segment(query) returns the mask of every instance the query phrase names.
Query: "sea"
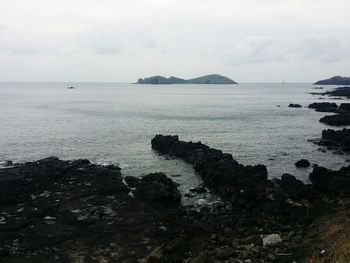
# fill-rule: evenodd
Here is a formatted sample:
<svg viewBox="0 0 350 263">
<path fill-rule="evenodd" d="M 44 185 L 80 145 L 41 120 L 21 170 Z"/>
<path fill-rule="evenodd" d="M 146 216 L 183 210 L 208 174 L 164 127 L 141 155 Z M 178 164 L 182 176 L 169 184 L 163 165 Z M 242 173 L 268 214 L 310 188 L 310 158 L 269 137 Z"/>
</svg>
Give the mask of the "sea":
<svg viewBox="0 0 350 263">
<path fill-rule="evenodd" d="M 78 159 L 85 158 L 97 164 L 118 164 L 122 169 L 122 174 L 140 177 L 153 172 L 163 172 L 170 176 L 179 175 L 173 178 L 184 192 L 191 188 L 202 184 L 200 177 L 194 173 L 192 166 L 179 159 L 162 156 L 151 149 L 151 140 L 156 134 L 171 135 L 178 135 L 181 140 L 190 141 L 200 141 L 209 146 L 232 154 L 235 159 L 245 165 L 263 164 L 267 166 L 269 178 L 280 177 L 284 173 L 289 173 L 306 182 L 312 169 L 297 169 L 294 164 L 301 158 L 307 159 L 312 163 L 335 169 L 347 165 L 349 156 L 335 154 L 331 151 L 322 152 L 318 146 L 307 140 L 320 138 L 323 129 L 333 128 L 319 122 L 320 118 L 326 115 L 307 108 L 310 103 L 325 101 L 340 103 L 345 101 L 309 94 L 335 88 L 329 85 L 323 90 L 315 90 L 313 84 L 303 83 L 250 83 L 234 85 L 142 85 L 123 83 L 0 83 L 0 163 L 10 160 L 17 162 L 33 161 L 50 156 L 56 156 L 62 159 Z M 300 103 L 303 108 L 288 108 L 289 103 Z M 75 89 L 66 89 L 73 85 Z"/>
</svg>

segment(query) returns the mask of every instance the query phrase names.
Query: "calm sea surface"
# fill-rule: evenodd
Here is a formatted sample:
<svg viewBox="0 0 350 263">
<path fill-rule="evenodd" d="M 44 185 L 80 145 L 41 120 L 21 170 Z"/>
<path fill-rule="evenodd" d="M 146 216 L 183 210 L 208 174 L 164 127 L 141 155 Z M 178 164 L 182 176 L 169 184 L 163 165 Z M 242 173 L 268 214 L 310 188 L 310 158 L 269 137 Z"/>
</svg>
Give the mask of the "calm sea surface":
<svg viewBox="0 0 350 263">
<path fill-rule="evenodd" d="M 297 160 L 304 158 L 329 168 L 338 168 L 344 165 L 349 157 L 336 155 L 331 152 L 323 153 L 318 150 L 318 146 L 307 141 L 308 139 L 320 137 L 321 133 L 327 126 L 317 121 L 326 113 L 319 113 L 306 108 L 296 109 L 286 107 L 291 103 L 298 103 L 305 106 L 318 100 L 318 96 L 307 94 L 314 91 L 311 84 L 251 84 L 229 85 L 175 85 L 163 86 L 105 83 L 0 83 L 0 163 L 8 159 L 15 161 L 29 161 L 50 156 L 57 156 L 63 159 L 86 158 L 94 162 L 120 164 L 123 174 L 139 176 L 152 172 L 162 171 L 170 175 L 175 174 L 184 175 L 174 178 L 186 188 L 200 184 L 199 178 L 193 174 L 191 166 L 179 160 L 167 160 L 151 150 L 150 141 L 155 134 L 177 134 L 183 140 L 201 141 L 208 145 L 233 154 L 234 158 L 244 164 L 266 164 L 270 177 L 278 177 L 287 172 L 295 175 L 305 181 L 311 169 L 297 170 L 294 165 Z M 65 89 L 72 84 L 77 89 Z"/>
</svg>

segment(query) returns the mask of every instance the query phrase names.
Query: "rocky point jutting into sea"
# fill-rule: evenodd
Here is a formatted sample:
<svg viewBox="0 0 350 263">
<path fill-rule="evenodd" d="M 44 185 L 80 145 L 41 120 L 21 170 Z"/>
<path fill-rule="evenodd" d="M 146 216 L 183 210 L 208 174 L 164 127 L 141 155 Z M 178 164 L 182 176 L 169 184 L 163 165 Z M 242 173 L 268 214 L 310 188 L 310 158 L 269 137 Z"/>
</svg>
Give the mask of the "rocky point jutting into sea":
<svg viewBox="0 0 350 263">
<path fill-rule="evenodd" d="M 192 167 L 195 172 L 191 176 L 201 178 L 202 185 L 190 189 L 190 195 L 200 202 L 190 205 L 184 201 L 188 194 L 181 191 L 181 187 L 168 172 L 143 173 L 133 176 L 124 173 L 118 165 L 100 165 L 85 159 L 67 160 L 51 157 L 30 162 L 17 162 L 7 161 L 4 168 L 0 169 L 0 262 L 186 262 L 235 262 L 239 263 L 260 262 L 337 262 L 338 257 L 348 258 L 350 234 L 349 209 L 350 202 L 350 166 L 331 170 L 322 163 L 297 155 L 293 162 L 297 170 L 308 173 L 308 180 L 302 181 L 290 173 L 281 173 L 279 178 L 271 176 L 265 164 L 243 165 L 235 156 L 234 152 L 228 153 L 199 142 L 183 141 L 176 135 L 165 135 L 157 134 L 150 142 L 155 155 L 164 157 L 164 162 L 178 161 Z M 350 130 L 342 127 L 338 130 L 328 129 L 320 131 L 319 138 L 306 138 L 319 145 L 320 153 L 331 151 L 345 157 L 350 148 Z M 288 107 L 288 102 L 284 105 L 289 111 L 298 114 L 310 113 L 323 115 L 330 112 L 339 118 L 348 113 L 349 103 L 313 102 L 307 108 L 298 99 Z M 213 198 L 208 202 L 204 193 L 209 193 Z M 330 90 L 321 98 L 328 98 Z"/>
<path fill-rule="evenodd" d="M 123 177 L 120 168 L 114 165 L 104 166 L 93 164 L 86 160 L 65 161 L 52 157 L 33 162 L 18 164 L 8 163 L 9 167 L 0 170 L 0 234 L 0 262 L 302 262 L 311 255 L 320 253 L 324 256 L 328 256 L 329 239 L 321 240 L 325 232 L 333 237 L 333 222 L 324 223 L 325 218 L 333 217 L 341 219 L 350 194 L 350 167 L 333 172 L 316 165 L 310 175 L 311 184 L 306 185 L 291 175 L 285 173 L 281 179 L 268 180 L 265 165 L 245 166 L 232 159 L 232 155 L 199 143 L 180 141 L 177 136 L 156 135 L 152 140 L 152 148 L 162 154 L 182 159 L 192 164 L 198 175 L 203 178 L 204 186 L 220 197 L 216 203 L 196 209 L 181 205 L 181 195 L 175 183 L 163 173 L 149 174 L 140 179 L 135 177 Z"/>
</svg>

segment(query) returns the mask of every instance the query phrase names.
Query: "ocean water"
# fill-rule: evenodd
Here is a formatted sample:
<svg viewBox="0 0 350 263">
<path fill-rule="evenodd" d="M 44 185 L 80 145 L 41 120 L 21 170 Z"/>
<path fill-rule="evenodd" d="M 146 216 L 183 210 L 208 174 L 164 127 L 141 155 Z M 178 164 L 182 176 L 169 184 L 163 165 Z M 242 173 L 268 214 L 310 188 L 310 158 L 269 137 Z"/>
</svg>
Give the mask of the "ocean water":
<svg viewBox="0 0 350 263">
<path fill-rule="evenodd" d="M 311 169 L 296 169 L 294 163 L 303 157 L 311 162 L 331 168 L 339 168 L 346 165 L 347 156 L 336 155 L 331 152 L 321 153 L 318 146 L 306 140 L 320 137 L 322 130 L 329 127 L 317 121 L 327 113 L 319 113 L 306 108 L 288 108 L 288 103 L 298 103 L 304 106 L 320 100 L 309 92 L 317 92 L 311 84 L 259 84 L 219 85 L 177 85 L 161 86 L 111 83 L 0 83 L 0 162 L 10 159 L 16 162 L 30 161 L 50 156 L 57 156 L 63 159 L 86 158 L 97 163 L 120 164 L 124 175 L 142 176 L 149 173 L 162 171 L 169 175 L 183 175 L 175 178 L 184 190 L 201 184 L 201 179 L 193 173 L 192 166 L 176 159 L 168 159 L 151 150 L 150 141 L 155 134 L 176 134 L 183 140 L 200 141 L 210 146 L 231 153 L 241 164 L 266 164 L 270 177 L 279 177 L 284 173 L 290 173 L 305 181 Z M 65 88 L 74 85 L 76 89 Z M 325 99 L 324 101 L 341 101 Z"/>
</svg>

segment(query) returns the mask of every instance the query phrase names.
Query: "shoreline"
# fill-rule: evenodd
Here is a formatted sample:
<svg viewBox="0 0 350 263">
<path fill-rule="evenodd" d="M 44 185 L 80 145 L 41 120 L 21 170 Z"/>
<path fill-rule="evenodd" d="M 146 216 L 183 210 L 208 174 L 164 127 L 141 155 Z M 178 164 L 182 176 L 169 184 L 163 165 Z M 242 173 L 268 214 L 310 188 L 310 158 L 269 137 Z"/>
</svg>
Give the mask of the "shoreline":
<svg viewBox="0 0 350 263">
<path fill-rule="evenodd" d="M 350 205 L 350 166 L 332 170 L 315 165 L 309 175 L 310 184 L 306 184 L 289 174 L 283 174 L 280 179 L 268 179 L 266 165 L 242 165 L 229 154 L 201 143 L 181 141 L 177 136 L 156 135 L 151 142 L 152 149 L 163 155 L 178 159 L 190 164 L 203 181 L 203 186 L 192 189 L 191 193 L 194 197 L 207 192 L 206 188 L 220 197 L 220 202 L 194 207 L 181 204 L 182 194 L 173 179 L 162 173 L 154 173 L 141 177 L 123 176 L 121 168 L 116 165 L 96 165 L 85 159 L 63 161 L 54 157 L 18 164 L 7 163 L 8 167 L 0 170 L 0 262 L 17 262 L 23 260 L 27 262 L 97 262 L 244 262 L 325 262 L 333 257 L 337 249 L 333 246 L 339 242 L 346 243 L 350 237 L 349 209 Z M 348 130 L 340 132 L 328 131 L 322 133 L 322 146 L 326 146 L 331 150 L 346 150 Z M 324 112 L 343 114 L 348 108 L 346 102 L 339 107 L 333 103 L 314 103 L 311 108 Z M 306 166 L 310 165 L 307 160 L 300 160 L 297 165 Z"/>
<path fill-rule="evenodd" d="M 150 174 L 141 179 L 128 176 L 123 179 L 120 168 L 114 165 L 102 166 L 92 164 L 87 160 L 63 161 L 53 157 L 30 163 L 25 163 L 0 171 L 4 176 L 0 176 L 1 186 L 1 201 L 0 231 L 7 234 L 0 244 L 0 260 L 14 260 L 22 258 L 44 262 L 73 262 L 74 255 L 79 252 L 81 258 L 86 262 L 93 262 L 98 259 L 110 261 L 127 262 L 131 259 L 137 259 L 141 262 L 160 262 L 171 259 L 165 262 L 213 262 L 210 260 L 230 260 L 227 262 L 254 262 L 264 259 L 270 262 L 289 262 L 293 260 L 299 261 L 311 256 L 315 249 L 313 242 L 306 242 L 310 224 L 326 215 L 334 215 L 335 203 L 342 199 L 343 192 L 325 191 L 317 180 L 311 180 L 313 185 L 306 185 L 291 175 L 283 175 L 281 180 L 268 180 L 265 166 L 243 166 L 232 159 L 231 155 L 209 147 L 200 143 L 182 142 L 175 136 L 165 136 L 157 135 L 152 141 L 152 147 L 162 153 L 179 157 L 193 164 L 198 174 L 202 176 L 206 187 L 210 188 L 222 197 L 222 202 L 195 210 L 186 208 L 180 204 L 181 196 L 176 184 L 164 174 Z M 350 180 L 340 175 L 342 185 L 350 186 Z M 326 169 L 319 171 L 314 169 L 315 174 L 331 173 Z M 145 239 L 149 240 L 144 244 L 140 241 Z M 329 176 L 338 178 L 338 174 Z M 125 242 L 129 237 L 133 241 Z M 211 174 L 208 169 L 216 173 Z M 336 184 L 334 189 L 340 188 Z"/>
</svg>

